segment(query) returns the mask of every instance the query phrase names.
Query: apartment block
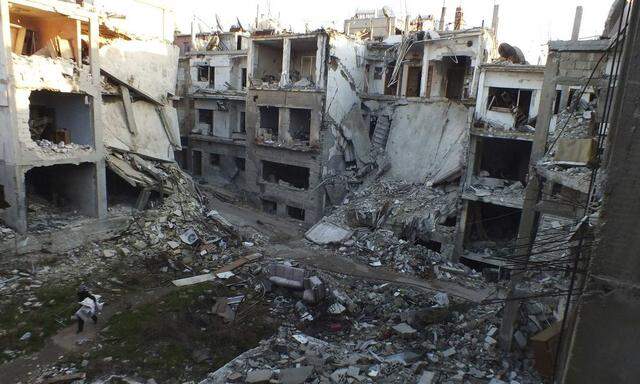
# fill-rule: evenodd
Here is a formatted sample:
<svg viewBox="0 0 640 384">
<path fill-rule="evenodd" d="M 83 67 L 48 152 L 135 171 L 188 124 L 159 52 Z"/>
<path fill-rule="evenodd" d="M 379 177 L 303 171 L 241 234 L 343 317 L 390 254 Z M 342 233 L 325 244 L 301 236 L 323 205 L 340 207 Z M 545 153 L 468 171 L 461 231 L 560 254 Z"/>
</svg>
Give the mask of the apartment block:
<svg viewBox="0 0 640 384">
<path fill-rule="evenodd" d="M 106 196 L 103 130 L 101 110 L 100 61 L 98 50 L 98 15 L 81 7 L 62 1 L 4 1 L 0 2 L 2 17 L 0 39 L 3 48 L 0 57 L 0 78 L 8 80 L 0 83 L 0 113 L 2 124 L 1 183 L 5 189 L 5 198 L 10 206 L 3 213 L 5 222 L 24 233 L 29 226 L 30 207 L 35 201 L 49 203 L 62 199 L 70 200 L 64 207 L 90 217 L 104 217 L 106 213 Z"/>
</svg>

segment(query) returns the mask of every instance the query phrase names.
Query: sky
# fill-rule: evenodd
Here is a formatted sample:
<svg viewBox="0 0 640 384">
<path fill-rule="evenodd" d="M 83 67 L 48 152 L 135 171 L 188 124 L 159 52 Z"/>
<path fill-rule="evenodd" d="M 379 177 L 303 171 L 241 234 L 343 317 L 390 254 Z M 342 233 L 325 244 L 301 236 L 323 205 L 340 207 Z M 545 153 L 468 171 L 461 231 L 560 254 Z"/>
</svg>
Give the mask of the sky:
<svg viewBox="0 0 640 384">
<path fill-rule="evenodd" d="M 530 63 L 536 64 L 545 59 L 547 40 L 570 40 L 576 5 L 583 5 L 583 16 L 580 34 L 580 39 L 600 35 L 613 0 L 444 0 L 447 8 L 447 22 L 452 22 L 455 9 L 460 4 L 463 8 L 465 26 L 470 27 L 491 24 L 494 3 L 500 4 L 500 20 L 498 32 L 498 42 L 507 42 L 521 48 Z M 290 27 L 295 31 L 303 32 L 305 28 L 316 29 L 323 26 L 343 30 L 344 20 L 352 17 L 357 9 L 375 9 L 386 5 L 392 8 L 396 16 L 403 18 L 407 13 L 411 16 L 432 14 L 438 20 L 443 0 L 231 0 L 168 0 L 174 3 L 177 29 L 184 33 L 189 33 L 191 21 L 195 15 L 202 22 L 200 28 L 205 31 L 216 25 L 216 14 L 225 30 L 235 23 L 237 18 L 246 26 L 254 22 L 259 5 L 260 14 L 268 14 L 279 19 L 283 27 Z"/>
</svg>

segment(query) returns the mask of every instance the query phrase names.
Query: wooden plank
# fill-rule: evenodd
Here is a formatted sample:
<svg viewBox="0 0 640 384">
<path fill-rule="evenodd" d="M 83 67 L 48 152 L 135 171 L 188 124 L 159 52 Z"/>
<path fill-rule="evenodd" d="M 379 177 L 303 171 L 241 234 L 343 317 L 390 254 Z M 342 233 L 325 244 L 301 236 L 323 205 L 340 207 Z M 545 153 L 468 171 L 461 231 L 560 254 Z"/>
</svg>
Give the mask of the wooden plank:
<svg viewBox="0 0 640 384">
<path fill-rule="evenodd" d="M 15 26 L 16 28 L 16 33 L 14 45 L 12 49 L 13 53 L 20 54 L 22 54 L 23 51 L 26 34 L 27 29 L 21 26 Z M 11 26 L 14 27 L 14 25 Z"/>
<path fill-rule="evenodd" d="M 131 96 L 128 88 L 124 85 L 120 85 L 120 91 L 121 91 L 127 125 L 129 132 L 133 134 L 133 135 L 137 135 L 138 133 L 137 125 L 136 124 L 134 110 L 132 105 Z"/>
<path fill-rule="evenodd" d="M 69 40 L 58 37 L 55 38 L 56 44 L 59 48 L 60 56 L 66 59 L 72 60 L 74 59 L 74 55 L 73 50 L 71 44 Z"/>
<path fill-rule="evenodd" d="M 261 253 L 254 253 L 240 258 L 222 267 L 211 273 L 204 274 L 187 278 L 179 279 L 171 281 L 174 285 L 179 287 L 192 285 L 215 280 L 217 274 L 234 270 L 248 263 L 253 262 L 263 257 Z"/>
</svg>

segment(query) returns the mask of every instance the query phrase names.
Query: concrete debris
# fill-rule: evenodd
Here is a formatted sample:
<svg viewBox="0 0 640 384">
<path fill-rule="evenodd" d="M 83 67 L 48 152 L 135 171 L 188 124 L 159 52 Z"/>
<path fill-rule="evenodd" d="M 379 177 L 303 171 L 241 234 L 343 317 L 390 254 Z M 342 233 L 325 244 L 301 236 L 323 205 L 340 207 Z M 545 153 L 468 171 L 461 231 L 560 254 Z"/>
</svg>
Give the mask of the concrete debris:
<svg viewBox="0 0 640 384">
<path fill-rule="evenodd" d="M 420 376 L 418 379 L 417 384 L 432 384 L 434 379 L 435 379 L 435 373 L 428 371 L 424 371 Z"/>
<path fill-rule="evenodd" d="M 263 384 L 268 383 L 275 373 L 271 370 L 263 369 L 253 370 L 248 372 L 246 377 L 245 382 L 251 384 Z"/>
<path fill-rule="evenodd" d="M 81 145 L 73 143 L 66 143 L 63 141 L 56 143 L 50 141 L 45 139 L 39 139 L 41 140 L 36 140 L 36 144 L 44 151 L 49 151 L 55 153 L 86 152 L 89 152 L 93 150 L 92 146 L 86 145 Z"/>
<path fill-rule="evenodd" d="M 188 230 L 184 232 L 180 235 L 180 239 L 186 244 L 190 245 L 194 245 L 198 240 L 198 236 L 194 229 L 193 228 L 189 228 Z"/>
<path fill-rule="evenodd" d="M 407 336 L 415 334 L 417 331 L 409 325 L 405 323 L 401 323 L 392 327 L 397 333 L 403 336 Z"/>
<path fill-rule="evenodd" d="M 353 233 L 353 231 L 346 229 L 332 223 L 325 221 L 320 221 L 314 225 L 311 229 L 310 228 L 304 236 L 309 240 L 320 245 L 337 244 L 342 242 L 349 238 Z"/>
</svg>

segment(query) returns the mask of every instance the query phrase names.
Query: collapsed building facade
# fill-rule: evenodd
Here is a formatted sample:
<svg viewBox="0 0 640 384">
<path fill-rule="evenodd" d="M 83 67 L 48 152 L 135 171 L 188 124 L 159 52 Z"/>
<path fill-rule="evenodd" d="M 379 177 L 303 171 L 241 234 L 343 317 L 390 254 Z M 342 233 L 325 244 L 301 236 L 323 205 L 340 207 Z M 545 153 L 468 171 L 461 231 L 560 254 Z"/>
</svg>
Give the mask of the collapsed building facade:
<svg viewBox="0 0 640 384">
<path fill-rule="evenodd" d="M 173 161 L 173 152 L 180 148 L 176 110 L 170 105 L 175 89 L 178 50 L 170 42 L 173 32 L 171 12 L 161 6 L 137 2 L 95 2 L 83 5 L 64 1 L 12 1 L 2 1 L 1 39 L 3 48 L 0 56 L 2 143 L 0 183 L 3 187 L 7 206 L 2 212 L 4 223 L 16 231 L 19 237 L 27 239 L 36 232 L 48 232 L 53 228 L 79 231 L 77 239 L 113 229 L 121 197 L 129 193 L 128 202 L 132 207 L 138 198 L 138 190 L 156 188 L 153 182 L 135 181 L 136 176 L 122 165 L 122 158 L 132 154 L 156 161 Z M 141 30 L 138 21 L 151 19 L 153 27 Z M 37 239 L 26 247 L 37 247 Z M 66 238 L 62 230 L 58 238 Z"/>
<path fill-rule="evenodd" d="M 464 162 L 465 137 L 483 64 L 497 57 L 497 46 L 492 28 L 459 29 L 447 31 L 422 30 L 429 24 L 413 22 L 413 32 L 403 35 L 395 34 L 400 29 L 388 28 L 384 35 L 367 40 L 333 31 L 318 31 L 306 34 L 276 33 L 271 30 L 255 32 L 247 39 L 248 51 L 219 49 L 187 53 L 190 63 L 183 80 L 193 85 L 188 93 L 194 104 L 194 114 L 185 124 L 190 128 L 188 161 L 193 174 L 219 186 L 230 187 L 264 211 L 314 224 L 332 207 L 340 203 L 349 189 L 349 175 L 363 175 L 373 170 L 412 182 L 426 181 L 432 185 L 458 178 Z M 244 53 L 246 60 L 246 93 L 232 83 L 223 83 L 230 75 L 218 75 L 219 71 L 244 74 L 242 64 L 218 66 L 206 57 L 222 57 L 242 63 Z M 213 72 L 223 80 L 199 82 L 203 74 Z M 432 116 L 448 116 L 443 126 Z M 440 144 L 429 139 L 434 135 L 443 137 Z M 204 96 L 217 99 L 207 104 L 201 100 Z M 347 24 L 346 32 L 360 31 Z M 221 42 L 227 33 L 219 33 Z"/>
</svg>

